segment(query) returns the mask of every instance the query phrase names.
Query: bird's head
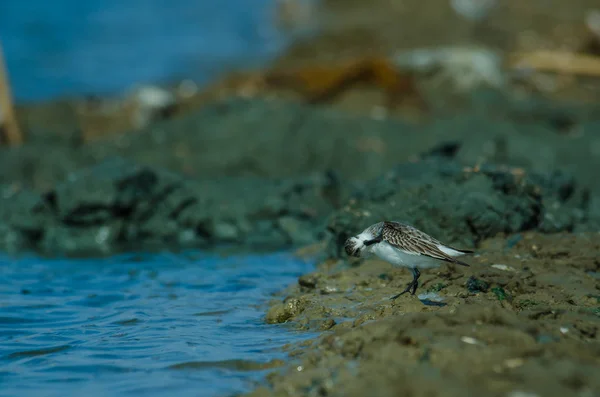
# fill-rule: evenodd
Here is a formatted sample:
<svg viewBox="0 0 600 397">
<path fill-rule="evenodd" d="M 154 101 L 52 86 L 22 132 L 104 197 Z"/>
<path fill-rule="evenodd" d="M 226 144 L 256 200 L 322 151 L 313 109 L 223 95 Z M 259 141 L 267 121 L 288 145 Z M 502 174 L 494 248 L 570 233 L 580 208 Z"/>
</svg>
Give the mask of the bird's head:
<svg viewBox="0 0 600 397">
<path fill-rule="evenodd" d="M 358 235 L 348 238 L 345 243 L 344 247 L 347 255 L 357 257 L 364 255 L 365 251 L 369 251 L 368 249 L 369 247 L 364 243 L 374 238 L 373 233 L 368 228 Z"/>
<path fill-rule="evenodd" d="M 347 239 L 344 246 L 345 251 L 348 256 L 359 257 L 360 257 L 362 251 L 365 247 L 364 243 L 355 236 L 354 236 Z"/>
</svg>

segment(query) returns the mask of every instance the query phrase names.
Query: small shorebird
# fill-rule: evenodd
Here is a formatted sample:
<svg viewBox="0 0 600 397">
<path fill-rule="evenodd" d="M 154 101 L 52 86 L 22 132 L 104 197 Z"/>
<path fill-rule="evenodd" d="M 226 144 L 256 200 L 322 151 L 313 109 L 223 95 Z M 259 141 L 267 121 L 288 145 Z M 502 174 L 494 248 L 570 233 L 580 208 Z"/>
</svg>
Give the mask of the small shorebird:
<svg viewBox="0 0 600 397">
<path fill-rule="evenodd" d="M 473 251 L 454 248 L 444 244 L 423 232 L 409 225 L 393 221 L 383 221 L 370 226 L 359 234 L 346 240 L 344 249 L 349 256 L 360 257 L 363 252 L 375 254 L 382 259 L 389 262 L 395 266 L 411 268 L 413 278 L 404 291 L 390 298 L 393 300 L 410 291 L 413 296 L 418 286 L 418 280 L 420 276 L 419 268 L 424 269 L 438 267 L 443 261 L 458 264 L 464 266 L 470 265 L 457 259 L 456 256 L 473 253 Z"/>
</svg>

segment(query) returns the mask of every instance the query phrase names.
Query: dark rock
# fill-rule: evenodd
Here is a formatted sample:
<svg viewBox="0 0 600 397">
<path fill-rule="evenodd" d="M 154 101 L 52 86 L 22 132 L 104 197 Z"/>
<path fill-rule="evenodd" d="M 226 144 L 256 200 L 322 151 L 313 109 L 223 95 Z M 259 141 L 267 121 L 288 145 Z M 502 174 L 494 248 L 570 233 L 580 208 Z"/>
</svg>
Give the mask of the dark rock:
<svg viewBox="0 0 600 397">
<path fill-rule="evenodd" d="M 307 274 L 303 275 L 298 278 L 298 284 L 302 287 L 304 287 L 308 289 L 315 289 L 316 287 L 319 282 L 320 275 L 318 274 L 314 274 L 310 273 L 312 274 Z"/>
<path fill-rule="evenodd" d="M 297 246 L 313 243 L 323 237 L 324 221 L 343 195 L 341 185 L 326 173 L 285 181 L 256 178 L 221 178 L 217 180 L 191 181 L 180 175 L 155 167 L 150 167 L 115 157 L 73 173 L 42 196 L 8 186 L 3 189 L 2 204 L 0 211 L 0 243 L 4 249 L 13 251 L 30 248 L 49 253 L 84 254 L 107 253 L 133 246 L 156 248 L 181 245 L 201 247 L 234 244 L 238 246 L 266 247 Z"/>
<path fill-rule="evenodd" d="M 49 227 L 53 220 L 52 210 L 44 201 L 40 196 L 15 184 L 0 186 L 0 249 L 10 252 L 16 252 L 29 249 L 41 241 L 47 228 Z"/>
<path fill-rule="evenodd" d="M 487 292 L 489 288 L 489 284 L 485 281 L 471 276 L 467 281 L 466 286 L 467 290 L 472 293 L 483 292 Z"/>
<path fill-rule="evenodd" d="M 212 231 L 214 238 L 218 240 L 227 241 L 235 241 L 240 238 L 238 228 L 231 223 L 223 222 L 216 222 L 213 226 Z"/>
<path fill-rule="evenodd" d="M 278 223 L 279 226 L 286 236 L 293 244 L 298 245 L 306 245 L 314 242 L 313 231 L 309 223 L 295 218 L 290 216 L 286 216 L 279 218 Z"/>
<path fill-rule="evenodd" d="M 0 248 L 4 251 L 8 253 L 13 254 L 23 250 L 29 249 L 28 242 L 24 234 L 4 223 L 0 223 Z"/>
<path fill-rule="evenodd" d="M 503 233 L 511 234 L 527 230 L 539 230 L 545 232 L 569 231 L 586 220 L 586 189 L 578 189 L 573 178 L 560 174 L 527 173 L 521 170 L 490 164 L 483 165 L 475 169 L 465 168 L 450 159 L 431 157 L 421 161 L 399 165 L 356 191 L 348 203 L 330 217 L 327 228 L 329 234 L 329 254 L 339 258 L 345 240 L 373 223 L 383 220 L 395 220 L 407 222 L 448 243 L 467 248 L 476 246 L 479 241 Z"/>
</svg>

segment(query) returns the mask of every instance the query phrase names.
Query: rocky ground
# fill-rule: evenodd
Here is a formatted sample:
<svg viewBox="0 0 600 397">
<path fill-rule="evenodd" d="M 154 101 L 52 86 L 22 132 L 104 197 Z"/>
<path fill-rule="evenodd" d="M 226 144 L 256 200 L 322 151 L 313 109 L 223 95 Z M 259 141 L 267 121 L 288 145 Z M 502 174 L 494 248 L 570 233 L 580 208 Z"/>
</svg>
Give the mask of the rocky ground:
<svg viewBox="0 0 600 397">
<path fill-rule="evenodd" d="M 465 259 L 471 267 L 443 266 L 437 270 L 423 272 L 421 285 L 415 296 L 405 295 L 393 301 L 388 298 L 402 290 L 412 277 L 408 271 L 394 268 L 378 259 L 363 260 L 356 263 L 342 259 L 325 261 L 312 273 L 300 277 L 298 283 L 285 291 L 283 300 L 275 299 L 265 318 L 268 323 L 287 323 L 294 327 L 325 331 L 323 335 L 308 345 L 290 347 L 290 362 L 268 376 L 268 387 L 259 387 L 250 396 L 362 396 L 366 395 L 385 396 L 595 396 L 600 389 L 597 374 L 600 367 L 598 335 L 600 328 L 600 300 L 598 251 L 600 247 L 600 233 L 555 234 L 545 235 L 533 231 L 483 240 L 474 256 Z"/>
</svg>

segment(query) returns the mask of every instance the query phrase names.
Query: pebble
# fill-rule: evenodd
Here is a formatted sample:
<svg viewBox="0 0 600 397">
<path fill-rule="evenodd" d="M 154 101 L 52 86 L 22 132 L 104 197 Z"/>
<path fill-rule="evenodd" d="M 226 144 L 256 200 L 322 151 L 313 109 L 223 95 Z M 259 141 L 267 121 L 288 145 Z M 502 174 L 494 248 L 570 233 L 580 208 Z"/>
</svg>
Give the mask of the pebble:
<svg viewBox="0 0 600 397">
<path fill-rule="evenodd" d="M 509 266 L 502 264 L 494 264 L 490 266 L 492 267 L 501 270 L 505 271 L 509 271 L 513 272 L 517 270 L 516 269 L 510 266 Z"/>
</svg>

